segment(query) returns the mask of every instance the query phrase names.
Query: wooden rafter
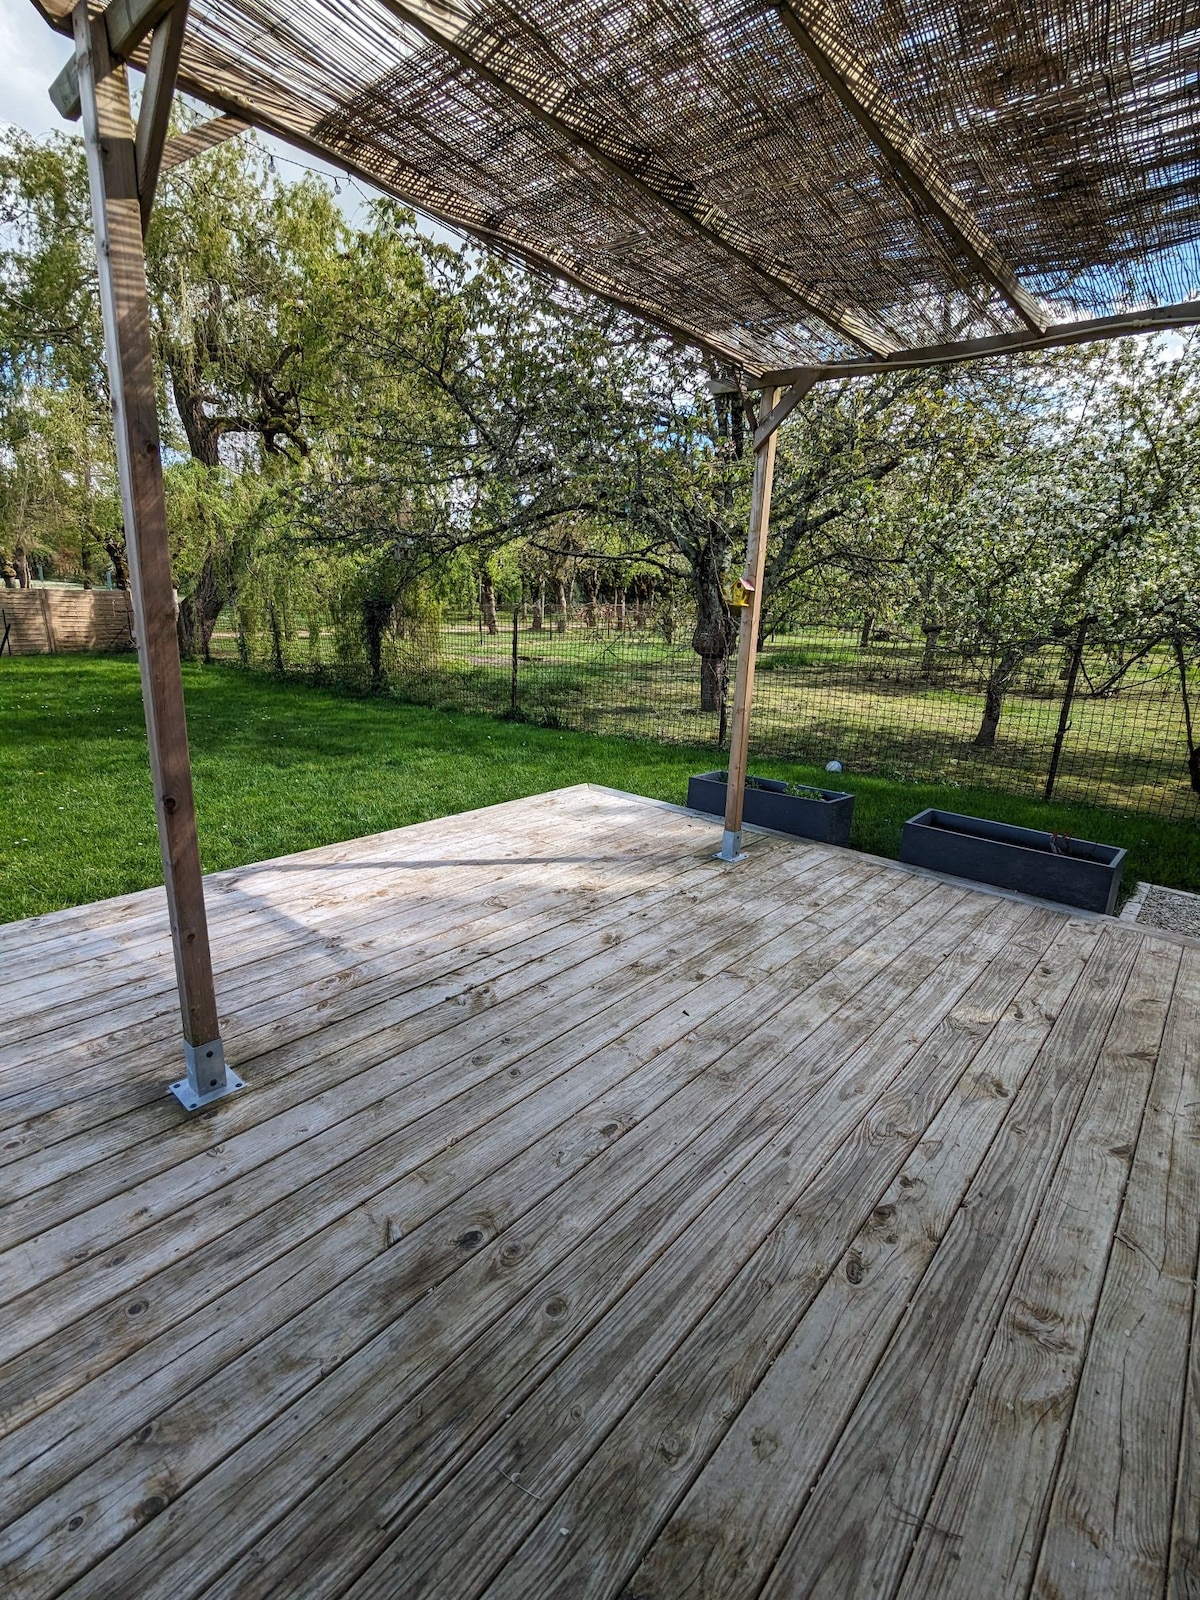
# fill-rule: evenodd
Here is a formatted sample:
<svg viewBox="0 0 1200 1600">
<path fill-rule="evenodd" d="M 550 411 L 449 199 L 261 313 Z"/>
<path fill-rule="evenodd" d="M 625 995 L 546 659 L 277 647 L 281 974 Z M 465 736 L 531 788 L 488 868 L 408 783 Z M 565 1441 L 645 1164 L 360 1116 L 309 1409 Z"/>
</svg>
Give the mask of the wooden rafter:
<svg viewBox="0 0 1200 1600">
<path fill-rule="evenodd" d="M 557 135 L 615 179 L 666 212 L 703 239 L 740 261 L 765 283 L 785 291 L 806 313 L 817 317 L 842 336 L 880 356 L 896 348 L 893 340 L 854 312 L 804 282 L 775 259 L 768 265 L 736 239 L 736 225 L 715 206 L 706 206 L 702 216 L 681 205 L 580 132 L 572 124 L 459 42 L 461 31 L 451 20 L 453 13 L 444 8 L 402 0 L 383 0 L 384 5 L 398 18 Z"/>
<path fill-rule="evenodd" d="M 164 149 L 160 165 L 161 173 L 171 171 L 202 153 L 245 132 L 251 126 L 244 118 L 222 114 L 208 120 L 169 140 Z"/>
<path fill-rule="evenodd" d="M 1168 331 L 1200 325 L 1200 299 L 1160 307 L 1133 311 L 1082 322 L 1051 325 L 1041 333 L 1027 332 L 997 335 L 933 346 L 911 348 L 881 360 L 855 360 L 769 371 L 760 378 L 763 385 L 787 386 L 815 373 L 818 378 L 842 378 L 874 375 L 919 367 L 955 364 L 977 359 L 1049 349 L 1157 331 Z"/>
<path fill-rule="evenodd" d="M 831 21 L 823 0 L 774 0 L 785 27 L 853 120 L 859 125 L 913 195 L 950 236 L 974 267 L 1012 306 L 1032 330 L 1043 331 L 1049 318 L 1041 304 L 1021 283 L 1016 272 L 972 212 L 944 178 L 920 137 L 880 88 L 870 70 Z"/>
</svg>

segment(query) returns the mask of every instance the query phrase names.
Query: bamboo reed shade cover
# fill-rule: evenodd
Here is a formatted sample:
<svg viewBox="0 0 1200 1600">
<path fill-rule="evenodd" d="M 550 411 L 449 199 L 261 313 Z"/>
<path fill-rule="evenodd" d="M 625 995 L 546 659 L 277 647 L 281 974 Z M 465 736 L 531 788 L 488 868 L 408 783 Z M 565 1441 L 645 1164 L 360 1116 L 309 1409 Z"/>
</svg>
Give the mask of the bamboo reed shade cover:
<svg viewBox="0 0 1200 1600">
<path fill-rule="evenodd" d="M 1039 301 L 1053 322 L 1184 300 L 1200 292 L 1200 0 L 776 0 L 269 0 L 192 0 L 180 82 L 226 107 L 324 149 L 416 206 L 720 351 L 752 372 L 1022 329 Z"/>
</svg>

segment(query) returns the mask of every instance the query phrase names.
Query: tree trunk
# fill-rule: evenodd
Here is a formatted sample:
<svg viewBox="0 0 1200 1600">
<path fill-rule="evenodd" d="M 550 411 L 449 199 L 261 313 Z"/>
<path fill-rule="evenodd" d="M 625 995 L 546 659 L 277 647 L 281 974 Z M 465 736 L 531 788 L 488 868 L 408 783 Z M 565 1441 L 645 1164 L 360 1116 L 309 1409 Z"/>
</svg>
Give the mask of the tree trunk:
<svg viewBox="0 0 1200 1600">
<path fill-rule="evenodd" d="M 206 556 L 198 581 L 192 594 L 180 600 L 177 618 L 181 655 L 186 659 L 211 659 L 210 649 L 212 633 L 221 610 L 237 596 L 220 582 L 213 556 L 210 551 Z M 219 446 L 221 430 L 206 414 L 202 400 L 192 388 L 188 376 L 169 368 L 172 390 L 191 455 L 206 468 L 217 468 L 220 464 Z"/>
<path fill-rule="evenodd" d="M 118 589 L 128 590 L 129 586 L 128 568 L 123 539 L 111 534 L 105 541 L 105 548 L 114 569 L 114 581 Z"/>
<path fill-rule="evenodd" d="M 724 700 L 728 674 L 728 664 L 733 634 L 732 615 L 722 588 L 721 574 L 711 547 L 705 547 L 702 559 L 693 569 L 693 583 L 697 605 L 697 621 L 691 640 L 692 648 L 701 657 L 701 711 L 718 711 Z"/>
<path fill-rule="evenodd" d="M 941 626 L 921 624 L 925 639 L 921 668 L 922 674 L 927 676 L 932 672 L 941 631 Z"/>
<path fill-rule="evenodd" d="M 489 575 L 485 575 L 481 581 L 481 611 L 485 627 L 490 635 L 497 635 L 498 627 L 496 605 L 496 596 L 493 581 Z"/>
<path fill-rule="evenodd" d="M 206 467 L 214 468 L 220 465 L 219 445 L 222 427 L 206 414 L 202 398 L 193 390 L 189 376 L 169 366 L 169 374 L 176 406 L 192 457 Z"/>
<path fill-rule="evenodd" d="M 393 613 L 393 602 L 372 598 L 364 602 L 362 609 L 363 630 L 370 676 L 370 689 L 372 693 L 381 693 L 386 687 L 386 674 L 383 661 L 383 639 Z"/>
<path fill-rule="evenodd" d="M 268 607 L 269 623 L 272 642 L 272 658 L 274 671 L 280 676 L 284 676 L 285 668 L 282 634 L 280 620 L 276 604 L 272 601 Z"/>
<path fill-rule="evenodd" d="M 988 679 L 985 688 L 985 706 L 979 730 L 974 741 L 975 746 L 983 748 L 994 748 L 1005 697 L 1017 668 L 1024 658 L 1024 650 L 1010 649 L 1004 652 Z"/>
<path fill-rule="evenodd" d="M 211 638 L 218 618 L 227 601 L 232 598 L 226 594 L 220 581 L 216 563 L 211 552 L 206 557 L 192 594 L 180 599 L 177 622 L 181 655 L 186 659 L 198 659 L 211 660 Z"/>
<path fill-rule="evenodd" d="M 14 552 L 13 565 L 16 573 L 18 588 L 27 589 L 31 587 L 31 574 L 29 564 L 23 547 L 18 546 Z"/>
<path fill-rule="evenodd" d="M 626 628 L 626 597 L 624 589 L 618 587 L 615 592 L 615 628 L 618 633 L 624 633 Z"/>
<path fill-rule="evenodd" d="M 701 660 L 701 684 L 700 707 L 702 711 L 709 712 L 719 711 L 725 702 L 728 678 L 728 656 L 702 655 Z"/>
<path fill-rule="evenodd" d="M 568 603 L 566 589 L 563 579 L 558 579 L 557 584 L 556 631 L 561 634 L 565 634 L 568 626 Z"/>
<path fill-rule="evenodd" d="M 532 614 L 532 631 L 543 631 L 544 627 L 545 599 L 545 585 L 540 583 L 533 607 Z"/>
<path fill-rule="evenodd" d="M 866 614 L 863 619 L 859 642 L 859 648 L 864 650 L 870 646 L 875 619 L 873 614 Z"/>
<path fill-rule="evenodd" d="M 1196 743 L 1188 685 L 1188 667 L 1181 636 L 1176 635 L 1173 642 L 1180 679 L 1181 692 L 1185 723 L 1185 732 L 1188 754 L 1188 770 L 1191 787 L 1196 794 L 1200 796 L 1200 747 Z"/>
</svg>

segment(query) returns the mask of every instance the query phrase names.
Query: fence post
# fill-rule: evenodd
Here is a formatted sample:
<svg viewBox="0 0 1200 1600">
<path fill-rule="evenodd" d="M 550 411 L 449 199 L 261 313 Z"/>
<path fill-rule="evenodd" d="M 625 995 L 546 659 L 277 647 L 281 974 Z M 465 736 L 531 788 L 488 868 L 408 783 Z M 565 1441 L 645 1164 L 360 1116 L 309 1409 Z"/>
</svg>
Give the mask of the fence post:
<svg viewBox="0 0 1200 1600">
<path fill-rule="evenodd" d="M 1086 617 L 1079 625 L 1074 644 L 1047 778 L 1043 797 L 1046 802 L 1052 799 L 1066 734 L 1069 724 L 1070 710 L 1074 696 L 1088 622 Z"/>
<path fill-rule="evenodd" d="M 1187 682 L 1187 664 L 1181 635 L 1177 633 L 1172 640 L 1180 677 L 1181 692 L 1185 722 L 1185 730 L 1188 753 L 1188 767 L 1190 784 L 1194 792 L 1200 795 L 1200 750 L 1195 741 L 1192 715 Z"/>
<path fill-rule="evenodd" d="M 514 607 L 512 622 L 511 682 L 510 693 L 510 716 L 515 720 L 518 714 L 518 667 L 519 605 Z"/>
</svg>

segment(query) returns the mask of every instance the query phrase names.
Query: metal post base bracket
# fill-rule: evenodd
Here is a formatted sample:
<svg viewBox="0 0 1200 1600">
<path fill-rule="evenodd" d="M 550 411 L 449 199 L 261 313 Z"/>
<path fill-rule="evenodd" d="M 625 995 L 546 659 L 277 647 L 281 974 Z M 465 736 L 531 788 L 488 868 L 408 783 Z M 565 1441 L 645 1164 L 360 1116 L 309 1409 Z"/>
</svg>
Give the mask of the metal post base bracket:
<svg viewBox="0 0 1200 1600">
<path fill-rule="evenodd" d="M 226 1065 L 222 1040 L 218 1039 L 204 1044 L 194 1045 L 184 1042 L 187 1077 L 170 1084 L 170 1089 L 187 1111 L 195 1111 L 246 1087 L 245 1082 Z"/>
<path fill-rule="evenodd" d="M 716 859 L 732 863 L 745 859 L 745 854 L 741 850 L 741 831 L 731 831 L 727 829 L 723 832 L 721 849 L 717 852 Z"/>
</svg>

